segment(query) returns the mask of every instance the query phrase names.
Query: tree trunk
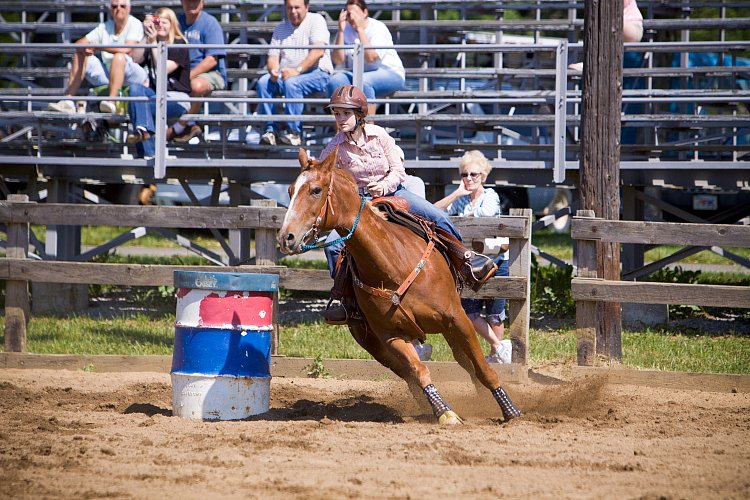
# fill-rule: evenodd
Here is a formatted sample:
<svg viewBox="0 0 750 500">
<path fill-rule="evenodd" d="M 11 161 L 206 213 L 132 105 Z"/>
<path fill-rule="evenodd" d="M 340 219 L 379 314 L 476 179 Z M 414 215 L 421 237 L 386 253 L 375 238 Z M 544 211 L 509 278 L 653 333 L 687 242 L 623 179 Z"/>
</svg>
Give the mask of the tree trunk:
<svg viewBox="0 0 750 500">
<path fill-rule="evenodd" d="M 619 173 L 622 87 L 623 43 L 623 0 L 586 0 L 584 15 L 584 57 L 581 138 L 580 175 L 581 209 L 594 211 L 597 217 L 618 221 L 620 208 L 620 177 Z M 621 311 L 619 303 L 599 303 L 597 327 L 597 353 L 617 360 L 621 359 Z M 620 280 L 620 262 L 619 243 L 598 243 L 598 276 L 610 280 Z"/>
</svg>

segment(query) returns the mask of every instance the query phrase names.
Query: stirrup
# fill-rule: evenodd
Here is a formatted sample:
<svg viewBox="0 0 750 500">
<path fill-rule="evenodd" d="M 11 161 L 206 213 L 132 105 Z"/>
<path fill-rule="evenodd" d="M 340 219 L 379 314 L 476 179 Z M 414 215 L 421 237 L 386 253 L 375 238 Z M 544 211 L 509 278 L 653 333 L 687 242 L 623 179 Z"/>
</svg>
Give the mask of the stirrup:
<svg viewBox="0 0 750 500">
<path fill-rule="evenodd" d="M 498 268 L 497 264 L 489 257 L 480 253 L 472 251 L 467 251 L 464 266 L 466 271 L 464 275 L 468 280 L 470 286 L 475 293 L 494 275 Z"/>
<path fill-rule="evenodd" d="M 338 305 L 332 305 L 333 299 L 332 297 L 324 310 L 320 312 L 327 324 L 336 325 L 346 325 L 349 318 L 349 314 L 343 303 L 339 302 Z"/>
</svg>

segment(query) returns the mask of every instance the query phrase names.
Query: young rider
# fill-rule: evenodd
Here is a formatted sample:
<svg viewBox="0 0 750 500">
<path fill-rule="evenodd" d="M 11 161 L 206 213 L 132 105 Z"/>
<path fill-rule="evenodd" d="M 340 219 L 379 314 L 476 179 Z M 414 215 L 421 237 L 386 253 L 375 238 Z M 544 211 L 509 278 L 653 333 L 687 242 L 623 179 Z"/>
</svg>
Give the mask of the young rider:
<svg viewBox="0 0 750 500">
<path fill-rule="evenodd" d="M 364 122 L 368 112 L 367 98 L 359 88 L 351 85 L 343 85 L 336 89 L 331 96 L 328 108 L 332 111 L 339 131 L 321 154 L 321 160 L 337 151 L 337 166 L 350 172 L 356 181 L 360 195 L 371 199 L 383 196 L 397 196 L 406 200 L 409 205 L 409 211 L 433 222 L 456 240 L 456 244 L 461 245 L 461 236 L 445 212 L 426 200 L 406 190 L 402 184 L 406 177 L 403 163 L 394 140 L 383 127 Z M 459 271 L 468 284 L 476 289 L 495 273 L 496 266 L 491 258 L 462 247 L 462 252 L 467 262 Z M 343 247 L 343 243 L 325 248 L 329 269 L 333 276 L 337 258 Z M 324 315 L 328 321 L 346 319 L 346 312 L 341 308 L 328 309 Z"/>
</svg>

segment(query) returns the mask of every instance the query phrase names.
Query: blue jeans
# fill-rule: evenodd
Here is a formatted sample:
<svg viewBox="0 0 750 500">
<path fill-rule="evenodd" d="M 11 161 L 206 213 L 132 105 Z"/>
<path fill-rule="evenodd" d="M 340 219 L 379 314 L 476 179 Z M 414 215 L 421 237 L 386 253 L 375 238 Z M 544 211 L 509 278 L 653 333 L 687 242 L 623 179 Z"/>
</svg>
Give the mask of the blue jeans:
<svg viewBox="0 0 750 500">
<path fill-rule="evenodd" d="M 140 84 L 130 84 L 129 96 L 134 97 L 148 97 L 149 101 L 144 101 L 138 102 L 132 101 L 128 103 L 130 119 L 133 129 L 142 128 L 149 132 L 153 136 L 149 139 L 141 142 L 137 144 L 136 149 L 139 157 L 150 156 L 155 156 L 155 121 L 156 108 L 155 91 L 150 88 Z M 167 102 L 167 120 L 174 120 L 183 115 L 187 110 L 177 102 L 171 100 Z"/>
<path fill-rule="evenodd" d="M 506 303 L 506 299 L 502 298 L 496 298 L 494 299 L 461 299 L 462 306 L 469 317 L 472 320 L 480 316 L 483 305 L 486 309 L 486 320 L 490 325 L 502 323 L 506 318 L 506 313 L 505 309 Z M 493 276 L 509 276 L 509 260 L 503 259 L 499 256 L 493 259 L 499 267 Z"/>
<path fill-rule="evenodd" d="M 265 100 L 280 96 L 291 99 L 301 99 L 315 92 L 325 92 L 330 76 L 326 71 L 315 69 L 301 75 L 284 80 L 279 78 L 275 81 L 271 81 L 271 75 L 267 73 L 260 77 L 256 86 L 258 97 Z M 291 102 L 284 105 L 286 115 L 302 115 L 304 108 L 304 102 Z M 258 113 L 262 115 L 272 115 L 274 104 L 263 102 L 258 109 Z M 289 131 L 301 135 L 301 121 L 290 121 L 287 126 Z M 265 132 L 273 131 L 278 128 L 274 122 L 268 121 L 265 125 Z"/>
<path fill-rule="evenodd" d="M 364 72 L 363 75 L 362 90 L 368 100 L 378 97 L 386 96 L 404 88 L 404 78 L 399 74 L 384 68 L 380 68 L 376 70 Z M 328 95 L 332 95 L 337 87 L 353 83 L 353 73 L 350 71 L 337 71 L 332 75 L 328 84 Z"/>
<path fill-rule="evenodd" d="M 408 191 L 401 185 L 395 192 L 389 195 L 401 197 L 408 201 L 409 205 L 409 211 L 426 219 L 435 222 L 437 226 L 445 230 L 462 242 L 460 234 L 445 211 L 441 210 L 431 203 L 415 194 Z M 333 277 L 336 262 L 340 253 L 344 246 L 343 241 L 324 249 L 330 273 Z M 326 241 L 332 241 L 339 237 L 336 231 L 331 231 Z M 372 199 L 371 195 L 365 195 L 368 199 Z"/>
</svg>

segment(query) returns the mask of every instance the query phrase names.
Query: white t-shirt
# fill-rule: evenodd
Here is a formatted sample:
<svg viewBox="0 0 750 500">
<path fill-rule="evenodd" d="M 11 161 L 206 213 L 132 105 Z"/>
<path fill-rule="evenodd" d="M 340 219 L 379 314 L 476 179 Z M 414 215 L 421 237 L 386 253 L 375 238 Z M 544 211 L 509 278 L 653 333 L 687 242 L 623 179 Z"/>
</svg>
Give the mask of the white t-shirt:
<svg viewBox="0 0 750 500">
<path fill-rule="evenodd" d="M 127 41 L 131 41 L 140 42 L 144 35 L 143 27 L 141 21 L 131 15 L 128 19 L 126 26 L 119 35 L 115 35 L 115 24 L 113 19 L 100 24 L 85 36 L 91 44 L 120 44 L 125 45 Z M 101 49 L 101 57 L 104 64 L 109 70 L 114 54 Z"/>
<path fill-rule="evenodd" d="M 372 63 L 365 62 L 364 71 L 372 71 L 383 67 L 399 74 L 405 79 L 405 71 L 401 60 L 396 50 L 392 48 L 379 48 L 375 49 L 380 59 Z M 386 25 L 382 22 L 374 18 L 368 17 L 365 32 L 370 41 L 370 45 L 377 46 L 393 46 L 392 36 Z M 343 43 L 349 45 L 360 42 L 357 31 L 349 24 L 346 24 L 344 32 L 344 38 Z M 353 48 L 346 50 L 346 62 L 347 68 L 353 68 L 353 63 L 352 56 Z"/>
<path fill-rule="evenodd" d="M 330 40 L 330 34 L 325 19 L 320 14 L 308 12 L 299 26 L 295 26 L 286 20 L 276 26 L 272 35 L 271 48 L 268 52 L 269 56 L 276 56 L 280 58 L 280 68 L 296 67 L 308 56 L 309 48 L 286 48 L 284 47 L 321 45 L 328 44 Z M 328 49 L 326 49 L 323 56 L 318 62 L 318 68 L 329 73 L 333 73 L 333 67 Z"/>
</svg>

